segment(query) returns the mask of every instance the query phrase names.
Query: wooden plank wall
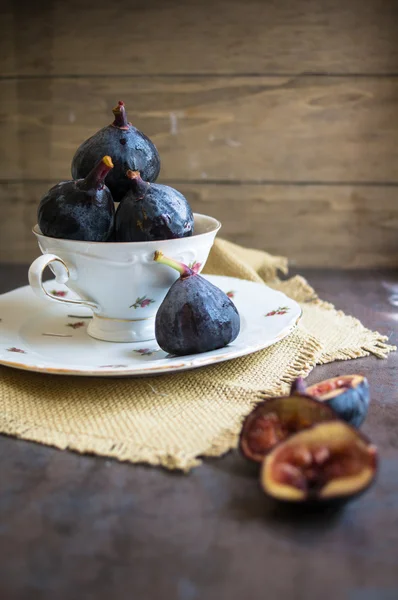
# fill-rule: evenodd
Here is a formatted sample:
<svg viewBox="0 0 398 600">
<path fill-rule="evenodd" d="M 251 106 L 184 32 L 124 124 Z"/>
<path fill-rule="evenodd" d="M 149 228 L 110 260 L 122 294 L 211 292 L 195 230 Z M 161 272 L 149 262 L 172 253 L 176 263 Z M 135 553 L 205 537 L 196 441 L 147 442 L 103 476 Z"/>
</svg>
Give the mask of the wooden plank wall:
<svg viewBox="0 0 398 600">
<path fill-rule="evenodd" d="M 163 158 L 160 181 L 178 187 L 189 199 L 195 211 L 213 214 L 223 222 L 222 234 L 233 241 L 287 256 L 298 266 L 398 266 L 398 3 L 394 0 L 156 0 L 151 2 L 87 0 L 47 0 L 36 3 L 22 1 L 1 6 L 0 65 L 0 200 L 3 214 L 0 220 L 0 261 L 27 263 L 39 253 L 31 231 L 40 195 L 54 182 L 70 177 L 70 162 L 77 145 L 111 120 L 111 109 L 120 98 L 126 102 L 130 120 L 154 140 Z"/>
</svg>

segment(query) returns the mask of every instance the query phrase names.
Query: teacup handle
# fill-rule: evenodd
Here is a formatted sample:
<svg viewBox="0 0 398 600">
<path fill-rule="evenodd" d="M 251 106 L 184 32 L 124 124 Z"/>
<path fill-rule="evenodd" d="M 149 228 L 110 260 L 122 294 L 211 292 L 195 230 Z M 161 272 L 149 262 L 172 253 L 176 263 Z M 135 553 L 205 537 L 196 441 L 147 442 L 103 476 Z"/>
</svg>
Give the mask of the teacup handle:
<svg viewBox="0 0 398 600">
<path fill-rule="evenodd" d="M 65 270 L 65 274 L 57 275 L 55 280 L 59 283 L 63 284 L 67 282 L 70 276 L 70 272 L 68 267 L 64 261 L 59 257 L 53 254 L 48 253 L 37 258 L 30 266 L 28 274 L 29 282 L 32 289 L 36 295 L 42 298 L 49 298 L 55 301 L 63 303 L 84 306 L 98 311 L 99 307 L 96 303 L 84 300 L 75 300 L 58 297 L 48 292 L 43 285 L 42 277 L 44 269 L 52 263 L 59 262 Z"/>
</svg>

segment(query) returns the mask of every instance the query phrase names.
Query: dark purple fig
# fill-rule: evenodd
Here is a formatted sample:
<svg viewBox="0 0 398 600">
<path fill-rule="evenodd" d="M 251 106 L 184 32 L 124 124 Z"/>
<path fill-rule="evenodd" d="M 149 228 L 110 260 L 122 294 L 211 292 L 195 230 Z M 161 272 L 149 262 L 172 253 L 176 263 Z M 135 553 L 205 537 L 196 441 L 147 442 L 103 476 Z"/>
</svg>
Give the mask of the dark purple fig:
<svg viewBox="0 0 398 600">
<path fill-rule="evenodd" d="M 191 236 L 193 232 L 194 222 L 192 211 L 190 205 L 182 194 L 169 186 L 147 182 L 142 179 L 139 172 L 128 170 L 125 178 L 129 187 L 128 191 L 118 208 L 115 220 L 115 234 L 117 242 L 152 241 L 186 237 Z"/>
<path fill-rule="evenodd" d="M 157 149 L 151 140 L 128 122 L 124 104 L 121 100 L 113 110 L 114 122 L 103 128 L 81 144 L 74 156 L 72 162 L 72 178 L 77 179 L 85 177 L 104 154 L 111 155 L 114 164 L 114 168 L 107 178 L 106 183 L 111 191 L 115 202 L 119 202 L 128 191 L 130 186 L 124 175 L 128 169 L 140 171 L 145 181 L 155 181 L 160 171 L 160 159 Z"/>
<path fill-rule="evenodd" d="M 278 444 L 297 432 L 310 427 L 317 423 L 337 419 L 337 416 L 331 408 L 310 397 L 299 395 L 293 395 L 284 397 L 268 398 L 256 406 L 244 421 L 241 431 L 239 444 L 240 450 L 245 457 L 255 462 L 262 462 L 263 458 Z"/>
<path fill-rule="evenodd" d="M 104 183 L 105 177 L 113 167 L 112 159 L 105 155 L 84 179 L 61 182 L 50 189 L 41 200 L 38 209 L 38 224 L 42 233 L 47 236 L 68 239 L 101 242 L 108 241 L 113 231 L 115 209 L 111 193 Z"/>
<path fill-rule="evenodd" d="M 292 389 L 298 390 L 294 393 L 305 393 L 305 395 L 313 397 L 319 401 L 330 406 L 341 418 L 350 424 L 355 427 L 359 427 L 365 419 L 367 414 L 370 400 L 369 384 L 366 378 L 360 375 L 345 375 L 325 380 L 306 388 L 302 379 L 298 384 L 294 382 Z"/>
<path fill-rule="evenodd" d="M 240 327 L 240 319 L 238 311 L 233 303 L 224 292 L 201 276 L 196 271 L 183 264 L 163 256 L 162 252 L 155 252 L 154 260 L 177 270 L 181 277 L 174 282 L 159 308 L 155 320 L 155 336 L 160 347 L 166 352 L 173 355 L 187 355 L 211 351 L 225 346 L 235 340 L 239 333 Z"/>
<path fill-rule="evenodd" d="M 348 501 L 366 490 L 374 480 L 377 470 L 377 449 L 362 435 L 357 430 L 340 420 L 334 420 L 321 423 L 297 433 L 273 448 L 263 461 L 260 476 L 261 485 L 267 495 L 279 501 L 295 504 L 316 504 L 320 502 Z"/>
</svg>

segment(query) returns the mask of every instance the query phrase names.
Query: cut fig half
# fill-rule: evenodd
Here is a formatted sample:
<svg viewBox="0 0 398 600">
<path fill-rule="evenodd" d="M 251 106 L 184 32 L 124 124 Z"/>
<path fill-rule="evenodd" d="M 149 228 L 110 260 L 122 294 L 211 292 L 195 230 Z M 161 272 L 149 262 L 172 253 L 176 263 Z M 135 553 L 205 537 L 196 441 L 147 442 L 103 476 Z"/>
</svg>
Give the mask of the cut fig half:
<svg viewBox="0 0 398 600">
<path fill-rule="evenodd" d="M 239 446 L 241 451 L 246 458 L 256 462 L 262 462 L 264 456 L 278 444 L 297 432 L 310 427 L 317 423 L 337 419 L 337 416 L 329 406 L 320 402 L 313 398 L 301 395 L 293 395 L 285 397 L 270 398 L 257 405 L 244 421 L 241 432 Z"/>
<path fill-rule="evenodd" d="M 260 476 L 261 485 L 267 495 L 277 500 L 293 503 L 300 503 L 350 499 L 364 491 L 374 480 L 377 469 L 377 449 L 359 432 L 342 421 L 337 420 L 318 424 L 309 429 L 299 432 L 277 446 L 264 458 Z"/>
<path fill-rule="evenodd" d="M 328 405 L 343 419 L 355 427 L 359 427 L 365 419 L 367 414 L 370 400 L 369 385 L 367 379 L 360 375 L 355 374 L 353 375 L 345 375 L 325 380 L 306 388 L 305 394 L 315 398 L 320 401 Z"/>
</svg>

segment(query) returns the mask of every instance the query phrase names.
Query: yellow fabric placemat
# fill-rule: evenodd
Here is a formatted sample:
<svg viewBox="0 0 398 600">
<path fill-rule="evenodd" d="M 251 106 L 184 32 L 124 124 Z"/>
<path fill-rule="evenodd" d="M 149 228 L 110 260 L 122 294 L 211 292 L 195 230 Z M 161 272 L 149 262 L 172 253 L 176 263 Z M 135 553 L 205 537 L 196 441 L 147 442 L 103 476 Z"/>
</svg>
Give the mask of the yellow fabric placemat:
<svg viewBox="0 0 398 600">
<path fill-rule="evenodd" d="M 303 308 L 303 318 L 292 334 L 272 347 L 254 354 L 217 365 L 191 371 L 153 377 L 122 379 L 68 377 L 37 374 L 0 367 L 0 432 L 64 449 L 68 448 L 83 453 L 92 453 L 132 462 L 139 462 L 187 471 L 200 463 L 200 456 L 219 456 L 236 445 L 242 420 L 258 400 L 259 389 L 275 395 L 285 392 L 294 378 L 307 375 L 316 364 L 374 354 L 382 359 L 395 348 L 386 343 L 387 338 L 364 328 L 359 321 L 335 310 L 333 306 L 320 300 L 312 289 L 300 275 L 281 282 L 277 272 L 287 273 L 287 262 L 285 258 L 243 248 L 218 238 L 211 252 L 205 271 L 266 283 L 297 300 Z"/>
</svg>

